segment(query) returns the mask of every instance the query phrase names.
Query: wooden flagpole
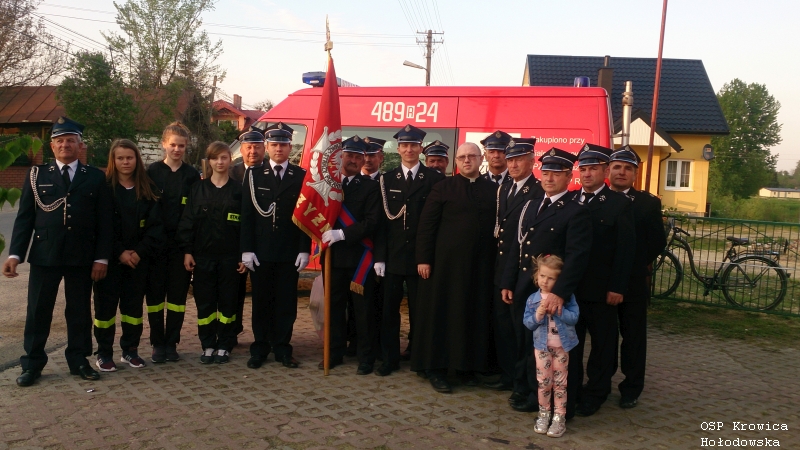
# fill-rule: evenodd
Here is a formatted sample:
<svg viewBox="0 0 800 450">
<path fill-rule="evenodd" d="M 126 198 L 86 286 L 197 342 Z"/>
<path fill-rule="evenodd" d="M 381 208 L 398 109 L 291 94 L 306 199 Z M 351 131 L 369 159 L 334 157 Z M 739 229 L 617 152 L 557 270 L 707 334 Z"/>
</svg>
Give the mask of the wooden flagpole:
<svg viewBox="0 0 800 450">
<path fill-rule="evenodd" d="M 651 114 L 650 130 L 647 161 L 646 166 L 644 192 L 650 192 L 650 188 L 651 174 L 653 165 L 654 139 L 655 129 L 657 125 L 657 113 L 659 98 L 660 84 L 661 78 L 662 60 L 665 26 L 668 0 L 663 0 L 662 15 L 658 54 L 656 68 L 654 91 Z"/>
</svg>

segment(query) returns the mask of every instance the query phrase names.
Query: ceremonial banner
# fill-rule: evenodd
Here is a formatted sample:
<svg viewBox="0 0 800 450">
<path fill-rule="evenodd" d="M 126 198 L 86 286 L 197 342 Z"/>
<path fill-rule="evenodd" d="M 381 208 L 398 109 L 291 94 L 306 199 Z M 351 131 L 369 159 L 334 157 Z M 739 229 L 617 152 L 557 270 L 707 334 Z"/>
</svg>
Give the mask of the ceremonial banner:
<svg viewBox="0 0 800 450">
<path fill-rule="evenodd" d="M 332 57 L 329 56 L 327 72 L 323 88 L 318 116 L 312 136 L 313 147 L 310 162 L 293 215 L 293 222 L 307 234 L 324 251 L 327 246 L 321 243 L 321 235 L 332 228 L 340 214 L 343 197 L 342 193 L 341 154 L 342 131 L 337 80 Z"/>
</svg>

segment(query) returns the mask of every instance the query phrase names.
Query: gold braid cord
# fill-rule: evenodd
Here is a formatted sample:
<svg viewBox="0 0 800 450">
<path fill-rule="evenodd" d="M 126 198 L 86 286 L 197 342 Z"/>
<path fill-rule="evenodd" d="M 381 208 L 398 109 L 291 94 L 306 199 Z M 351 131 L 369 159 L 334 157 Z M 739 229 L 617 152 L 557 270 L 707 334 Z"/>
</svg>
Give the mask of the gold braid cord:
<svg viewBox="0 0 800 450">
<path fill-rule="evenodd" d="M 41 200 L 39 196 L 36 183 L 38 178 L 38 173 L 39 167 L 34 165 L 30 173 L 30 181 L 32 190 L 34 195 L 35 201 L 38 207 L 45 212 L 51 212 L 57 209 L 66 203 L 66 196 L 58 199 L 54 202 L 46 206 Z M 66 224 L 66 206 L 64 209 L 64 224 Z"/>
<path fill-rule="evenodd" d="M 267 211 L 264 211 L 260 206 L 255 196 L 255 190 L 253 178 L 253 173 L 251 168 L 249 175 L 249 185 L 251 192 L 251 200 L 257 212 L 263 217 L 273 216 L 273 230 L 275 226 L 275 209 L 276 203 L 274 202 L 271 203 Z"/>
<path fill-rule="evenodd" d="M 396 215 L 392 215 L 390 212 L 386 195 L 383 175 L 380 179 L 380 184 L 383 203 L 384 210 L 386 215 L 389 220 L 395 220 L 401 216 L 403 217 L 403 229 L 405 229 L 406 205 L 404 205 Z"/>
</svg>

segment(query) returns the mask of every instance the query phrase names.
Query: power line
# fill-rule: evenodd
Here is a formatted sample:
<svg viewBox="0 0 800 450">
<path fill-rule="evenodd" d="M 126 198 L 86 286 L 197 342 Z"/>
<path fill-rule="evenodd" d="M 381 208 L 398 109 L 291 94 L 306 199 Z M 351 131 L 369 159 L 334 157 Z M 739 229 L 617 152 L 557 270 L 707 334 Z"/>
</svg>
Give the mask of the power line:
<svg viewBox="0 0 800 450">
<path fill-rule="evenodd" d="M 281 38 L 267 36 L 245 35 L 212 32 L 208 32 L 209 35 L 214 35 L 243 38 L 267 40 L 272 40 L 290 42 L 295 42 L 320 44 L 320 41 L 316 40 L 303 39 Z M 413 44 L 387 43 L 375 42 L 376 43 L 358 42 L 349 42 L 337 41 L 336 44 L 339 45 L 373 46 L 380 47 L 417 47 Z"/>
<path fill-rule="evenodd" d="M 105 49 L 105 44 L 99 42 L 87 37 L 82 34 L 48 19 L 37 14 L 33 13 L 32 15 L 38 17 L 55 26 L 80 37 L 82 41 L 82 44 L 91 47 L 95 47 L 95 44 L 99 45 L 103 52 Z M 96 48 L 92 48 L 92 50 L 97 50 Z"/>
</svg>

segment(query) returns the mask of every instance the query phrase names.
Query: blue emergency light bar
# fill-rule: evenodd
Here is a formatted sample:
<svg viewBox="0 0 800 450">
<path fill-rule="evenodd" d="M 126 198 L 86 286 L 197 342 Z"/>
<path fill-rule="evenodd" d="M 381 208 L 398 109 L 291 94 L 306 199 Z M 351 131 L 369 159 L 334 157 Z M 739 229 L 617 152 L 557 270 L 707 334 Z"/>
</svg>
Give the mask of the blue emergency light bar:
<svg viewBox="0 0 800 450">
<path fill-rule="evenodd" d="M 326 76 L 326 72 L 307 72 L 302 75 L 302 79 L 303 83 L 307 84 L 313 87 L 323 87 L 325 82 Z M 337 83 L 339 87 L 358 87 L 358 85 L 352 83 L 337 77 Z"/>
</svg>

